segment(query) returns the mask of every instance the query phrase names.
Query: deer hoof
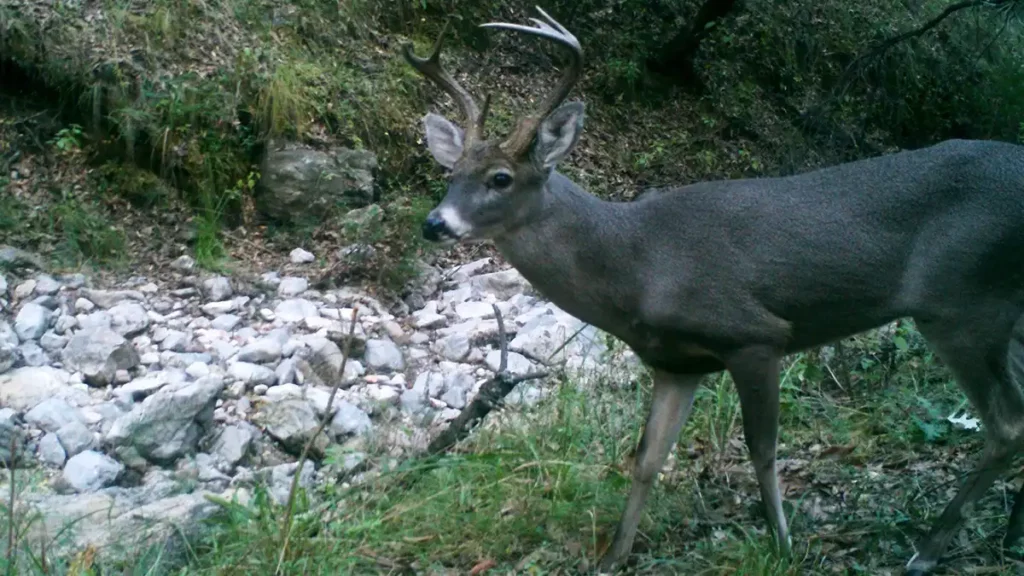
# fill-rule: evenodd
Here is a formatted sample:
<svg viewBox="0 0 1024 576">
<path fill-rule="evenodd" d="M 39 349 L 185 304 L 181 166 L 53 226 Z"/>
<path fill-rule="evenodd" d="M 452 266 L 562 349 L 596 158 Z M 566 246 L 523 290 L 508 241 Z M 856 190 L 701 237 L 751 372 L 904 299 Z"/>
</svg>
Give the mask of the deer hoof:
<svg viewBox="0 0 1024 576">
<path fill-rule="evenodd" d="M 610 553 L 607 553 L 601 560 L 597 568 L 596 574 L 599 576 L 610 576 L 616 573 L 619 564 L 621 559 L 613 557 Z"/>
</svg>

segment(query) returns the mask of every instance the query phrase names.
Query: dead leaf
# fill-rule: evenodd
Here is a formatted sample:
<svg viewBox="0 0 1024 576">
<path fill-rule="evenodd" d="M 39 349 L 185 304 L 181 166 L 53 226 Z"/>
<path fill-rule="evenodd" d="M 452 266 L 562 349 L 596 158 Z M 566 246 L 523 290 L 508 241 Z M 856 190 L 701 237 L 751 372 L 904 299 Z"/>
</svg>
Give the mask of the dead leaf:
<svg viewBox="0 0 1024 576">
<path fill-rule="evenodd" d="M 469 572 L 470 576 L 475 576 L 483 573 L 490 569 L 495 567 L 498 564 L 492 559 L 487 559 L 477 563 Z"/>
</svg>

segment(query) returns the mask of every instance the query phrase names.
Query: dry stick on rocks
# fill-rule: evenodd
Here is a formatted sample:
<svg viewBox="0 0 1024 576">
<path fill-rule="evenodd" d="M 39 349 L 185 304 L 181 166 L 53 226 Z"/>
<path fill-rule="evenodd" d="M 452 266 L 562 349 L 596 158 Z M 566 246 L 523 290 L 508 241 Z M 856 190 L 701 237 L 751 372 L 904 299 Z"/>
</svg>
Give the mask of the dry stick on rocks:
<svg viewBox="0 0 1024 576">
<path fill-rule="evenodd" d="M 473 401 L 450 423 L 448 427 L 430 443 L 422 455 L 431 456 L 447 451 L 458 442 L 468 436 L 472 429 L 506 397 L 518 383 L 546 377 L 548 373 L 543 371 L 531 373 L 522 376 L 514 377 L 507 373 L 508 344 L 502 315 L 496 305 L 492 304 L 499 331 L 499 348 L 501 353 L 499 368 L 493 378 L 483 384 Z M 369 470 L 371 466 L 370 459 L 365 459 L 354 467 L 339 475 L 339 481 L 349 478 Z M 408 486 L 409 480 L 402 485 Z"/>
<path fill-rule="evenodd" d="M 345 341 L 342 360 L 338 374 L 335 379 L 321 423 L 309 438 L 301 451 L 291 484 L 286 509 L 285 518 L 282 528 L 284 535 L 275 572 L 280 575 L 290 539 L 294 506 L 299 481 L 304 463 L 316 440 L 326 427 L 333 419 L 332 407 L 337 393 L 344 379 L 346 365 L 350 355 L 359 309 L 357 304 L 353 308 L 348 336 Z"/>
<path fill-rule="evenodd" d="M 472 429 L 508 395 L 518 383 L 545 377 L 549 374 L 543 371 L 512 377 L 507 371 L 508 344 L 502 316 L 497 306 L 492 304 L 499 329 L 500 362 L 498 371 L 493 378 L 483 384 L 473 401 L 450 423 L 448 428 L 433 440 L 429 445 L 426 452 L 427 455 L 435 455 L 447 450 L 466 437 Z"/>
<path fill-rule="evenodd" d="M 10 489 L 8 507 L 8 524 L 7 529 L 8 543 L 6 557 L 8 575 L 14 575 L 14 553 L 16 534 L 15 520 L 16 506 L 16 484 L 17 446 L 17 434 L 15 431 L 11 436 L 9 448 L 10 452 L 9 465 L 9 479 Z"/>
</svg>

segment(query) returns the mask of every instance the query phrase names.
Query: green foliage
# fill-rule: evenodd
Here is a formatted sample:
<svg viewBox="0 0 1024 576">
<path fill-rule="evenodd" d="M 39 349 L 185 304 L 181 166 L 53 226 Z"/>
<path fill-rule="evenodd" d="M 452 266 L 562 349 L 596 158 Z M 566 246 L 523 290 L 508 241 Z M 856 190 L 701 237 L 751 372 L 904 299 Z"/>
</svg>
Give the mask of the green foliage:
<svg viewBox="0 0 1024 576">
<path fill-rule="evenodd" d="M 4 234 L 16 231 L 19 227 L 23 226 L 26 220 L 29 208 L 21 201 L 12 195 L 0 194 L 0 234 Z M 8 180 L 6 176 L 0 176 L 0 189 L 5 189 L 8 184 Z"/>
<path fill-rule="evenodd" d="M 135 206 L 143 208 L 152 208 L 166 205 L 172 200 L 173 192 L 164 181 L 152 172 L 125 165 L 119 162 L 107 162 L 100 166 L 96 182 L 98 191 L 108 198 L 119 197 L 125 198 Z"/>
<path fill-rule="evenodd" d="M 109 220 L 95 202 L 78 198 L 66 193 L 61 193 L 60 197 L 50 210 L 50 233 L 56 238 L 55 257 L 62 264 L 77 267 L 88 263 L 114 265 L 124 260 L 125 235 L 123 230 Z"/>
<path fill-rule="evenodd" d="M 201 189 L 199 197 L 201 205 L 194 218 L 196 236 L 194 248 L 196 263 L 202 267 L 217 270 L 222 269 L 226 254 L 221 238 L 221 232 L 226 209 L 254 190 L 259 179 L 258 172 L 251 172 L 244 178 L 238 179 L 233 186 L 224 190 Z"/>
<path fill-rule="evenodd" d="M 77 124 L 73 124 L 65 128 L 60 129 L 51 142 L 60 152 L 72 152 L 81 148 L 84 139 L 84 135 L 81 126 Z"/>
</svg>

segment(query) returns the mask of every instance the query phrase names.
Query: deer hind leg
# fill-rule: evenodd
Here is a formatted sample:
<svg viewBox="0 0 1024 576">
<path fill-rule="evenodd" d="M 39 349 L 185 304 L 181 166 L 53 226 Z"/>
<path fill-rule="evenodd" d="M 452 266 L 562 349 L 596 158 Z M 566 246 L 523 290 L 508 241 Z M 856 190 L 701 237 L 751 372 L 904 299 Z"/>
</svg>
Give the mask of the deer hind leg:
<svg viewBox="0 0 1024 576">
<path fill-rule="evenodd" d="M 701 380 L 701 376 L 683 376 L 655 370 L 651 406 L 643 434 L 638 447 L 635 460 L 631 490 L 612 543 L 600 562 L 599 573 L 610 572 L 627 557 L 631 549 L 646 499 L 666 459 L 672 444 L 678 439 L 680 432 L 690 413 L 695 393 Z"/>
<path fill-rule="evenodd" d="M 1008 371 L 1011 381 L 1019 388 L 1024 388 L 1024 317 L 1016 325 L 1007 356 L 1008 362 Z M 1024 535 L 1024 485 L 1015 496 L 1014 505 L 1009 518 L 1006 532 L 1003 543 L 1004 547 L 1008 549 L 1018 543 Z"/>
<path fill-rule="evenodd" d="M 907 565 L 907 574 L 924 575 L 936 566 L 964 519 L 968 508 L 983 494 L 1009 465 L 1024 443 L 1024 393 L 1011 375 L 1012 366 L 1006 355 L 1012 350 L 1013 320 L 999 322 L 1000 318 L 1009 318 L 1008 314 L 978 314 L 969 319 L 941 323 L 918 323 L 922 333 L 949 367 L 981 418 L 986 437 L 986 445 L 980 461 L 966 479 L 957 494 L 934 523 L 931 530 Z M 1018 318 L 1019 311 L 1011 317 Z"/>
<path fill-rule="evenodd" d="M 727 360 L 726 365 L 734 381 L 740 399 L 744 434 L 759 486 L 767 520 L 774 533 L 779 553 L 786 558 L 791 555 L 792 543 L 783 509 L 776 467 L 776 460 L 779 408 L 779 372 L 782 354 L 776 349 L 761 346 L 746 348 L 734 354 Z"/>
</svg>

